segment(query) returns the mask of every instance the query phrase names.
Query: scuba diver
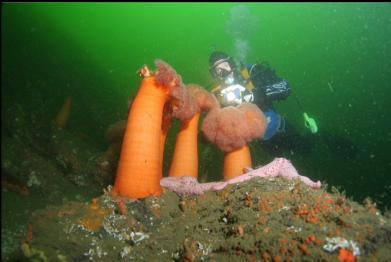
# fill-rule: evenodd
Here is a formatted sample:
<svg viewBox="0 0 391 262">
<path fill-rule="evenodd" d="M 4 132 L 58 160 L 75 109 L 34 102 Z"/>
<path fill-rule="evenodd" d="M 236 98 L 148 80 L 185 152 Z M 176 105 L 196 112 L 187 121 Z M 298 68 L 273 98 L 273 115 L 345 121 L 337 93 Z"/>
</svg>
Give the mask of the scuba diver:
<svg viewBox="0 0 391 262">
<path fill-rule="evenodd" d="M 275 71 L 266 62 L 247 65 L 243 64 L 238 68 L 232 57 L 221 51 L 215 51 L 210 55 L 209 62 L 209 70 L 218 85 L 210 91 L 216 96 L 222 106 L 235 106 L 245 102 L 255 103 L 263 112 L 267 119 L 268 125 L 261 142 L 268 151 L 275 156 L 280 156 L 287 151 L 291 154 L 296 152 L 301 153 L 309 153 L 311 148 L 310 140 L 303 138 L 292 125 L 287 122 L 285 118 L 276 111 L 273 106 L 273 102 L 284 100 L 290 95 L 291 91 L 290 85 L 288 81 L 278 76 Z M 316 132 L 317 128 L 315 123 Z"/>
</svg>

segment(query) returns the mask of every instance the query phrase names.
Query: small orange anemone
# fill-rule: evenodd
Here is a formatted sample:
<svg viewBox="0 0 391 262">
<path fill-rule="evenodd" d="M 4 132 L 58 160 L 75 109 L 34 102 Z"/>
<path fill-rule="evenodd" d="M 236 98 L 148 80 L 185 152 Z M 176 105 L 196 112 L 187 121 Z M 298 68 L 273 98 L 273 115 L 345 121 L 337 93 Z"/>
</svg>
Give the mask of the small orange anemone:
<svg viewBox="0 0 391 262">
<path fill-rule="evenodd" d="M 67 124 L 68 123 L 71 110 L 72 102 L 72 97 L 68 97 L 64 102 L 61 109 L 60 110 L 57 114 L 55 120 L 55 122 L 56 126 L 60 128 L 64 128 Z"/>
<path fill-rule="evenodd" d="M 251 159 L 251 155 L 248 144 L 253 139 L 262 137 L 266 129 L 267 123 L 266 118 L 260 109 L 256 105 L 248 103 L 244 103 L 236 107 L 230 106 L 222 108 L 215 108 L 208 113 L 203 121 L 202 130 L 207 139 L 218 146 L 221 150 L 225 152 L 224 163 L 224 179 L 227 180 L 237 176 L 242 175 L 247 168 L 251 168 L 252 163 Z"/>
</svg>

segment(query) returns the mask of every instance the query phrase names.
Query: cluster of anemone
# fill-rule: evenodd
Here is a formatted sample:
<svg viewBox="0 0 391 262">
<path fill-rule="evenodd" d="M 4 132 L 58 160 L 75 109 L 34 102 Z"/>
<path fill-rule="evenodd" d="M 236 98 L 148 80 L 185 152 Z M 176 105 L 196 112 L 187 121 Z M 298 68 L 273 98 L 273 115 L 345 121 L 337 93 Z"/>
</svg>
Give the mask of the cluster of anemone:
<svg viewBox="0 0 391 262">
<path fill-rule="evenodd" d="M 182 81 L 182 77 L 169 65 L 160 59 L 155 62 L 157 69 L 153 74 L 145 65 L 142 70 L 143 80 L 129 112 L 113 191 L 114 195 L 124 196 L 131 198 L 142 198 L 161 195 L 162 189 L 160 184 L 163 174 L 163 157 L 167 134 L 174 118 L 181 120 L 181 126 L 177 136 L 174 153 L 169 172 L 169 177 L 179 177 L 188 176 L 198 178 L 198 140 L 199 120 L 202 112 L 207 112 L 202 125 L 202 131 L 207 139 L 225 152 L 224 165 L 224 176 L 226 180 L 240 175 L 252 165 L 248 143 L 253 139 L 262 137 L 266 128 L 266 119 L 261 110 L 255 105 L 246 103 L 236 107 L 229 107 L 221 108 L 215 97 L 200 86 L 195 84 L 185 85 Z"/>
</svg>

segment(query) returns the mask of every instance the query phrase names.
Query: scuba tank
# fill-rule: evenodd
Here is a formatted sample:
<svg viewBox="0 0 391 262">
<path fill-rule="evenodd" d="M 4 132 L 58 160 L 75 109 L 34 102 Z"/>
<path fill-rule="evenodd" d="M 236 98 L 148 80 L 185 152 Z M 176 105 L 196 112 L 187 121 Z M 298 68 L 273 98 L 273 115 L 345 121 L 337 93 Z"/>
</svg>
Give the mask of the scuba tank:
<svg viewBox="0 0 391 262">
<path fill-rule="evenodd" d="M 268 83 L 269 85 L 275 82 L 283 83 L 287 85 L 281 93 L 281 98 L 288 96 L 290 92 L 290 88 L 285 80 L 277 81 L 279 79 L 273 70 L 269 67 L 267 63 L 262 63 L 262 73 L 258 69 L 258 78 L 261 74 L 265 75 L 269 75 L 268 79 L 263 79 L 266 80 L 264 84 Z M 299 107 L 303 111 L 304 123 L 305 127 L 309 129 L 313 135 L 318 132 L 318 127 L 316 122 L 314 118 L 309 117 L 309 115 L 303 109 L 296 95 L 295 94 L 295 98 Z M 253 92 L 254 86 L 250 79 L 250 75 L 247 67 L 241 62 L 241 69 L 240 71 L 245 83 L 245 86 L 248 91 Z M 266 95 L 269 88 L 266 88 Z M 274 94 L 276 89 L 274 89 Z"/>
</svg>

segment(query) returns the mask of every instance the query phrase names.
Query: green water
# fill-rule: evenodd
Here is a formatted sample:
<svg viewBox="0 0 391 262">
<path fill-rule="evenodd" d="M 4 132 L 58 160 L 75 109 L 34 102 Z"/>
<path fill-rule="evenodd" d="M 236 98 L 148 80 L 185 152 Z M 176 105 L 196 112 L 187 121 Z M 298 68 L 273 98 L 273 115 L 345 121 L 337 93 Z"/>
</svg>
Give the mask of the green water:
<svg viewBox="0 0 391 262">
<path fill-rule="evenodd" d="M 104 133 L 108 125 L 125 118 L 129 99 L 136 94 L 140 81 L 137 71 L 144 63 L 153 68 L 155 59 L 160 58 L 172 65 L 182 77 L 185 83 L 197 83 L 208 88 L 213 82 L 208 70 L 208 58 L 214 47 L 237 56 L 243 56 L 249 64 L 261 59 L 268 61 L 278 74 L 288 80 L 305 111 L 317 120 L 320 134 L 327 134 L 348 140 L 357 148 L 354 158 L 349 150 L 335 149 L 338 140 L 328 144 L 323 140 L 315 141 L 315 149 L 310 156 L 291 155 L 290 159 L 302 174 L 340 188 L 356 200 L 361 201 L 368 196 L 375 200 L 383 208 L 391 205 L 391 163 L 389 151 L 391 147 L 391 109 L 391 5 L 387 3 L 266 3 L 249 3 L 245 4 L 229 3 L 94 3 L 40 4 L 2 4 L 2 110 L 17 102 L 29 112 L 40 109 L 49 120 L 53 118 L 66 97 L 70 95 L 74 98 L 69 129 L 89 135 L 103 149 L 105 145 Z M 302 112 L 293 96 L 275 105 L 300 132 L 309 134 L 303 123 Z M 222 165 L 219 154 L 213 161 L 214 166 Z M 239 50 L 235 44 L 238 39 L 245 43 Z M 255 165 L 263 161 L 255 155 Z M 233 15 L 239 15 L 236 21 Z"/>
</svg>

